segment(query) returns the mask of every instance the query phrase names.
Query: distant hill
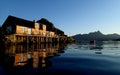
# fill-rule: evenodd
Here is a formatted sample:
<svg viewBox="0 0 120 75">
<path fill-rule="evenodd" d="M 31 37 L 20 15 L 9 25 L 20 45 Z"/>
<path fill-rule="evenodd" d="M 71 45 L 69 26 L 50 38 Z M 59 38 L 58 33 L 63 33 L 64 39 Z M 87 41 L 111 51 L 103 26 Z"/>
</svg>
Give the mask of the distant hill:
<svg viewBox="0 0 120 75">
<path fill-rule="evenodd" d="M 99 41 L 104 41 L 113 40 L 120 39 L 120 35 L 116 34 L 108 34 L 106 35 L 100 32 L 101 31 L 97 31 L 95 32 L 91 32 L 87 34 L 79 34 L 72 36 L 77 42 L 86 41 L 96 40 Z"/>
</svg>

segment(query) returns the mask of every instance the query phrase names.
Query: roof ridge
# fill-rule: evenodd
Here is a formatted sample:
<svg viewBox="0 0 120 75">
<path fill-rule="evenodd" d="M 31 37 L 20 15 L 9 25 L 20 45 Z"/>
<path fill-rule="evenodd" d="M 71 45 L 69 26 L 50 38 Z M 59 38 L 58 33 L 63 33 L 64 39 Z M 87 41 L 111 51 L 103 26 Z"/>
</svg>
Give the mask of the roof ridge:
<svg viewBox="0 0 120 75">
<path fill-rule="evenodd" d="M 21 18 L 15 16 L 9 15 L 8 18 L 13 18 L 22 20 L 30 22 L 34 22 L 32 21 Z"/>
</svg>

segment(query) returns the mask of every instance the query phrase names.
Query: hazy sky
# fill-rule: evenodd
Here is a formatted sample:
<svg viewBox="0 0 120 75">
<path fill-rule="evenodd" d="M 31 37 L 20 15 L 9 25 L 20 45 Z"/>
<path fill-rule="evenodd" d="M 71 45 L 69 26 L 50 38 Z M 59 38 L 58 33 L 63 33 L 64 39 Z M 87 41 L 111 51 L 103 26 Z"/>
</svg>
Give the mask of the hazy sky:
<svg viewBox="0 0 120 75">
<path fill-rule="evenodd" d="M 2 25 L 8 16 L 9 15 L 10 15 L 22 18 L 28 20 L 32 21 L 34 20 L 38 20 L 42 18 L 45 18 L 52 22 L 55 26 L 56 27 L 62 30 L 68 35 L 73 35 L 81 33 L 86 33 L 93 32 L 99 30 L 103 33 L 107 34 L 110 33 L 116 33 L 120 34 L 120 0 L 0 0 L 0 25 Z"/>
</svg>

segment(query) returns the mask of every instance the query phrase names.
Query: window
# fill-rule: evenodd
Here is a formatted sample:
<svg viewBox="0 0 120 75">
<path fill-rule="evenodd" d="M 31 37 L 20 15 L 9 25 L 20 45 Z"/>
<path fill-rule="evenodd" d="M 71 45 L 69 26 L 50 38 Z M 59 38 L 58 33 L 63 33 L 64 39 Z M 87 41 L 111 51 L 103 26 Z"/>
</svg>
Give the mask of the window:
<svg viewBox="0 0 120 75">
<path fill-rule="evenodd" d="M 38 34 L 39 32 L 39 30 L 35 30 L 35 34 Z"/>
<path fill-rule="evenodd" d="M 38 29 L 39 29 L 39 24 L 37 23 L 35 23 L 35 28 Z"/>
<path fill-rule="evenodd" d="M 45 36 L 45 32 L 43 32 L 43 36 Z"/>
<path fill-rule="evenodd" d="M 47 31 L 47 36 L 50 36 L 50 31 Z"/>
<path fill-rule="evenodd" d="M 7 29 L 7 30 L 12 31 L 12 26 L 8 26 Z"/>
<path fill-rule="evenodd" d="M 23 32 L 23 34 L 26 30 L 26 28 L 25 27 L 21 27 L 21 32 Z"/>
<path fill-rule="evenodd" d="M 30 28 L 28 28 L 28 34 L 32 34 L 32 29 Z"/>
<path fill-rule="evenodd" d="M 43 25 L 43 30 L 46 30 L 46 25 Z"/>
</svg>

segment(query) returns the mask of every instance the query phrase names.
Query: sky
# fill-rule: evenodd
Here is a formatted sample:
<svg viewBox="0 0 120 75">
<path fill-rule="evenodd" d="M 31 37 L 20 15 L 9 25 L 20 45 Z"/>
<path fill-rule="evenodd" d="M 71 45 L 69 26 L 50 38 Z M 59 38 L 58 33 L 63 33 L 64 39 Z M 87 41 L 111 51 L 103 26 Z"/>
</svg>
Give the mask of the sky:
<svg viewBox="0 0 120 75">
<path fill-rule="evenodd" d="M 55 25 L 55 27 L 61 29 L 65 34 L 70 36 L 78 34 L 85 34 L 91 32 L 98 31 L 98 30 L 105 34 L 110 34 L 115 33 L 120 34 L 120 0 L 0 0 L 0 26 L 1 26 L 9 15 L 10 15 L 28 20 L 32 21 L 34 20 L 38 20 L 42 18 L 46 18 L 47 19 Z"/>
</svg>

